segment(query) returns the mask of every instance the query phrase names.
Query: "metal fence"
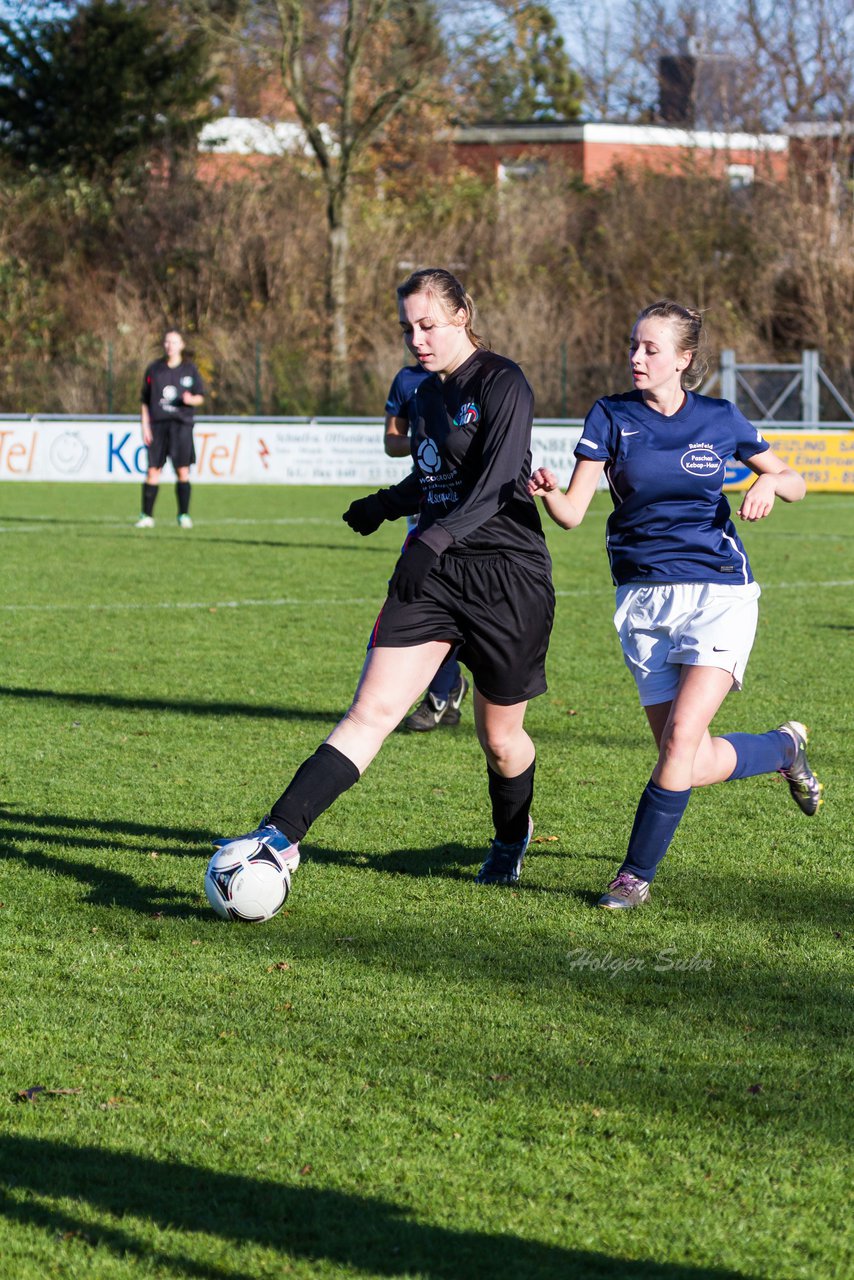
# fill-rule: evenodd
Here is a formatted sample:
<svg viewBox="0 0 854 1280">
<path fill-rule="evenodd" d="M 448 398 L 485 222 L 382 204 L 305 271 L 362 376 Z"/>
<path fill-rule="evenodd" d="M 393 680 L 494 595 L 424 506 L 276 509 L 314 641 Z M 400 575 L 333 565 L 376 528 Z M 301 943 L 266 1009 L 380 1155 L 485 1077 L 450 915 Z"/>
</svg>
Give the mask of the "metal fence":
<svg viewBox="0 0 854 1280">
<path fill-rule="evenodd" d="M 854 372 L 848 366 L 824 367 L 818 351 L 804 351 L 798 363 L 741 363 L 733 350 L 723 350 L 718 368 L 707 380 L 701 390 L 729 399 L 754 421 L 850 426 L 854 420 Z M 26 414 L 49 413 L 118 414 L 138 412 L 140 385 L 146 357 L 134 362 L 117 358 L 111 343 L 103 353 L 75 359 L 69 367 L 45 367 L 41 381 L 30 368 L 26 390 L 7 387 L 0 410 Z M 315 375 L 296 357 L 288 359 L 256 342 L 250 359 L 204 366 L 209 393 L 204 412 L 232 416 L 313 416 L 337 412 L 319 401 Z M 523 362 L 524 370 L 535 391 L 538 418 L 582 419 L 598 396 L 630 389 L 626 362 L 577 364 L 572 361 L 566 345 L 558 344 L 539 359 Z M 354 363 L 351 370 L 351 391 L 343 411 L 350 415 L 374 416 L 382 413 L 389 384 L 382 370 L 368 363 Z"/>
</svg>

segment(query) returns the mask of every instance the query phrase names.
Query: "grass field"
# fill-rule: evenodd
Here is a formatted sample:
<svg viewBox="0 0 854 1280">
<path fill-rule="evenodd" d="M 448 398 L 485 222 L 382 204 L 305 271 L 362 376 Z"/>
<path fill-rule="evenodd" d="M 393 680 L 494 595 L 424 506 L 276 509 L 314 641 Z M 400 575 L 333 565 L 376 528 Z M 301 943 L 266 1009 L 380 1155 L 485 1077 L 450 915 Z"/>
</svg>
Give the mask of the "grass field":
<svg viewBox="0 0 854 1280">
<path fill-rule="evenodd" d="M 719 729 L 766 730 L 793 716 L 811 726 L 811 760 L 828 789 L 818 818 L 804 819 L 776 775 L 696 792 L 645 910 L 615 915 L 592 907 L 619 862 L 654 753 L 610 620 L 612 597 L 603 545 L 604 495 L 577 532 L 548 529 L 559 599 L 546 694 L 530 706 L 528 725 L 538 747 L 537 835 L 518 892 L 473 886 L 489 834 L 485 777 L 467 702 L 460 729 L 392 737 L 362 781 L 313 826 L 285 913 L 263 927 L 225 925 L 208 909 L 201 886 L 212 834 L 246 830 L 346 709 L 402 531 L 395 525 L 360 540 L 339 519 L 355 490 L 196 488 L 193 533 L 176 530 L 171 489 L 164 487 L 155 531 L 134 531 L 135 487 L 0 485 L 3 600 L 0 747 L 0 938 L 4 977 L 0 1010 L 0 1275 L 5 1280 L 142 1277 L 254 1280 L 258 1277 L 612 1278 L 849 1277 L 850 1034 L 854 580 L 854 500 L 818 494 L 744 533 L 763 595 L 759 632 L 744 693 L 727 701 Z"/>
</svg>

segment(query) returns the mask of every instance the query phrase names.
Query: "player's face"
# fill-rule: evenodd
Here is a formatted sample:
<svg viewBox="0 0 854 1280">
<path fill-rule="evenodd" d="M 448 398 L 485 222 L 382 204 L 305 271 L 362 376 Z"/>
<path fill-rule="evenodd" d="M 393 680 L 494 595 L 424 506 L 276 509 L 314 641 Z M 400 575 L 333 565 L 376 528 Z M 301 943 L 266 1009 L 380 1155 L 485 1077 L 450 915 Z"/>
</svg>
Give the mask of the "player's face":
<svg viewBox="0 0 854 1280">
<path fill-rule="evenodd" d="M 179 332 L 171 331 L 165 334 L 163 345 L 167 360 L 179 360 L 184 349 L 184 342 Z"/>
<path fill-rule="evenodd" d="M 677 350 L 674 339 L 674 330 L 670 322 L 664 318 L 647 317 L 639 322 L 633 330 L 630 347 L 630 365 L 634 386 L 643 393 L 647 392 L 660 394 L 681 386 L 681 374 L 690 362 L 690 353 Z"/>
<path fill-rule="evenodd" d="M 452 373 L 472 352 L 473 346 L 466 332 L 466 312 L 462 308 L 454 315 L 448 313 L 438 301 L 427 293 L 417 293 L 399 300 L 399 317 L 405 343 L 414 356 L 425 369 L 443 376 Z"/>
</svg>

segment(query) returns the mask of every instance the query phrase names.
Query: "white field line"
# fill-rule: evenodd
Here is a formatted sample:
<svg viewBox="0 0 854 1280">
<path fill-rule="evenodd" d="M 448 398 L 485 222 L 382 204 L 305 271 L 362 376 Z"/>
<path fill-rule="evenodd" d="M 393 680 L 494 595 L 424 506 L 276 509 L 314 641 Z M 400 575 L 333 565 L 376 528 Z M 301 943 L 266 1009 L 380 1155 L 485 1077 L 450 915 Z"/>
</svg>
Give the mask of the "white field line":
<svg viewBox="0 0 854 1280">
<path fill-rule="evenodd" d="M 71 520 L 67 522 L 50 517 L 29 516 L 27 524 L 0 525 L 0 533 L 54 533 L 61 529 L 73 529 L 92 525 L 105 530 L 123 530 L 135 533 L 133 522 L 116 520 L 110 517 L 88 517 L 82 522 Z M 336 527 L 343 522 L 339 519 L 324 517 L 282 517 L 265 519 L 249 518 L 233 518 L 194 520 L 196 530 L 224 526 L 321 526 Z M 177 528 L 171 519 L 162 519 L 162 528 Z M 147 539 L 158 535 L 145 532 Z"/>
<path fill-rule="evenodd" d="M 0 604 L 0 613 L 27 612 L 49 613 L 62 611 L 97 612 L 115 612 L 161 610 L 198 610 L 215 611 L 221 609 L 265 608 L 338 607 L 375 604 L 378 609 L 383 599 L 378 595 L 368 597 L 348 597 L 344 598 L 290 597 L 217 601 L 183 601 L 94 603 Z M 830 589 L 854 587 L 854 579 L 838 580 L 767 583 L 762 584 L 762 591 L 787 590 Z M 605 588 L 556 590 L 556 598 L 595 597 L 605 595 Z"/>
</svg>

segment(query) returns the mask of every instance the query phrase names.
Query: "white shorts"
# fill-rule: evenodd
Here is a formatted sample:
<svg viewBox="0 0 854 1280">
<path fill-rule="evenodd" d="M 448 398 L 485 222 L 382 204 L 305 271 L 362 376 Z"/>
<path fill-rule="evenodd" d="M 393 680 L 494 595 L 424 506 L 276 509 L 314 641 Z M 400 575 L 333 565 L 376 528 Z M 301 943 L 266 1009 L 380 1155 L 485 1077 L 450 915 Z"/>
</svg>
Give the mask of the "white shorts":
<svg viewBox="0 0 854 1280">
<path fill-rule="evenodd" d="M 760 590 L 758 584 L 717 584 L 690 583 L 648 585 L 630 584 L 617 589 L 614 621 L 621 643 L 625 661 L 637 684 L 642 707 L 673 701 L 678 687 L 681 665 L 709 666 L 731 672 L 734 690 L 740 690 L 756 631 Z"/>
</svg>

